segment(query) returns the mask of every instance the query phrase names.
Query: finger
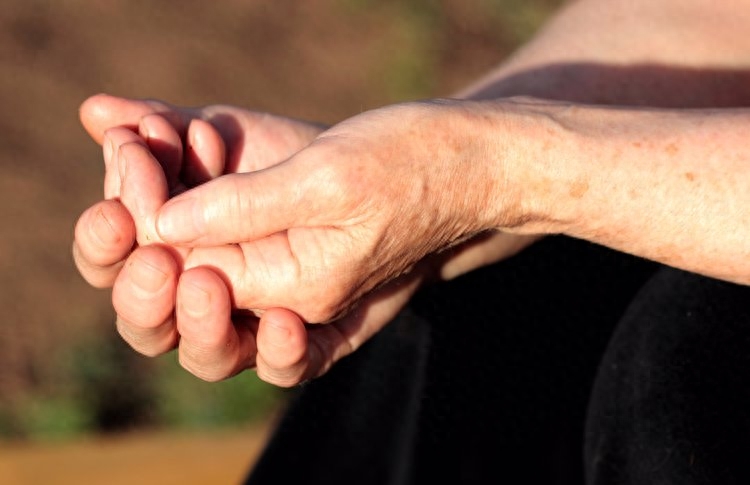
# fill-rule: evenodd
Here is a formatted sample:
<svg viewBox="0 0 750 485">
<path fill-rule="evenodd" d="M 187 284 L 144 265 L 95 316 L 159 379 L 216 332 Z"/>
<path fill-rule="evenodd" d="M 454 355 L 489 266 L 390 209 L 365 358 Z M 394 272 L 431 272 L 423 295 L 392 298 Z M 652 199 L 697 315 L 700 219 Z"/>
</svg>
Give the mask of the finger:
<svg viewBox="0 0 750 485">
<path fill-rule="evenodd" d="M 121 144 L 118 151 L 118 165 L 121 181 L 121 202 L 130 212 L 135 223 L 138 244 L 145 245 L 161 241 L 155 229 L 155 221 L 156 213 L 168 198 L 168 188 L 164 172 L 161 166 L 148 149 L 141 142 Z"/>
<path fill-rule="evenodd" d="M 183 147 L 181 135 L 171 123 L 164 117 L 158 114 L 150 114 L 143 117 L 140 121 L 138 129 L 139 133 L 145 140 L 150 150 L 161 165 L 165 173 L 169 188 L 173 191 L 177 186 L 182 169 L 183 151 Z"/>
<path fill-rule="evenodd" d="M 193 119 L 188 126 L 185 159 L 185 165 L 183 171 L 183 178 L 188 187 L 199 185 L 219 176 L 223 173 L 226 154 L 224 141 L 214 126 L 208 122 L 200 119 Z"/>
<path fill-rule="evenodd" d="M 324 210 L 322 205 L 342 199 L 342 193 L 333 197 L 316 194 L 320 192 L 316 184 L 317 175 L 311 171 L 301 177 L 287 162 L 261 171 L 243 174 L 229 174 L 203 184 L 173 198 L 161 208 L 157 216 L 157 230 L 162 239 L 172 244 L 211 245 L 253 240 L 296 226 L 319 225 L 328 225 L 330 216 L 335 216 L 336 209 Z"/>
<path fill-rule="evenodd" d="M 279 308 L 274 308 L 265 311 L 260 319 L 257 335 L 257 353 L 256 360 L 257 374 L 263 380 L 271 384 L 283 387 L 290 387 L 298 384 L 309 378 L 309 372 L 310 362 L 308 358 L 307 332 L 301 319 L 291 311 Z"/>
<path fill-rule="evenodd" d="M 218 381 L 234 375 L 247 367 L 249 360 L 254 362 L 255 348 L 255 339 L 250 332 L 239 331 L 232 322 L 230 295 L 226 285 L 219 275 L 207 267 L 200 267 L 185 271 L 181 276 L 178 284 L 176 314 L 177 330 L 180 335 L 179 358 L 181 365 L 199 378 L 209 381 Z"/>
<path fill-rule="evenodd" d="M 123 339 L 137 351 L 145 355 L 152 356 L 158 355 L 173 349 L 177 341 L 177 333 L 174 323 L 175 294 L 179 269 L 177 263 L 169 250 L 159 246 L 153 245 L 137 248 L 126 261 L 114 284 L 112 292 L 112 302 L 117 315 L 117 327 Z"/>
<path fill-rule="evenodd" d="M 89 284 L 99 288 L 108 287 L 112 285 L 135 241 L 135 227 L 132 219 L 124 206 L 115 200 L 106 200 L 98 203 L 85 210 L 79 218 L 75 226 L 73 252 L 74 261 L 80 273 Z"/>
<path fill-rule="evenodd" d="M 227 148 L 227 172 L 244 172 L 258 170 L 279 163 L 298 151 L 315 138 L 325 127 L 319 124 L 219 105 L 196 109 L 190 108 L 180 108 L 160 101 L 127 99 L 102 94 L 91 97 L 84 101 L 79 110 L 80 120 L 86 130 L 95 141 L 102 144 L 103 134 L 106 129 L 117 126 L 122 126 L 136 131 L 142 117 L 155 113 L 164 116 L 181 136 L 185 135 L 189 122 L 195 118 L 205 119 L 213 125 L 224 141 Z M 247 139 L 248 133 L 252 133 L 252 139 Z"/>
<path fill-rule="evenodd" d="M 362 302 L 349 313 L 334 323 L 307 325 L 307 344 L 305 354 L 301 356 L 294 351 L 299 347 L 293 342 L 282 343 L 281 337 L 277 346 L 270 345 L 266 336 L 262 332 L 269 327 L 263 327 L 263 317 L 258 333 L 258 369 L 269 382 L 279 385 L 292 385 L 324 375 L 334 364 L 355 351 L 392 320 L 408 301 L 421 283 L 421 275 L 407 274 L 366 296 Z M 286 326 L 290 329 L 291 322 Z"/>
<path fill-rule="evenodd" d="M 112 199 L 120 197 L 121 185 L 122 184 L 119 167 L 120 162 L 119 158 L 121 146 L 130 143 L 136 143 L 145 145 L 144 140 L 136 133 L 126 128 L 120 127 L 115 127 L 105 131 L 102 146 L 105 166 L 104 187 L 104 195 L 105 199 Z"/>
<path fill-rule="evenodd" d="M 79 109 L 79 117 L 82 124 L 91 137 L 98 143 L 102 143 L 105 131 L 110 128 L 120 126 L 136 131 L 139 123 L 143 117 L 153 113 L 160 113 L 168 118 L 179 132 L 183 132 L 193 112 L 188 109 L 179 109 L 167 103 L 153 100 L 141 100 L 121 98 L 104 94 L 99 94 L 90 97 L 83 102 Z"/>
</svg>

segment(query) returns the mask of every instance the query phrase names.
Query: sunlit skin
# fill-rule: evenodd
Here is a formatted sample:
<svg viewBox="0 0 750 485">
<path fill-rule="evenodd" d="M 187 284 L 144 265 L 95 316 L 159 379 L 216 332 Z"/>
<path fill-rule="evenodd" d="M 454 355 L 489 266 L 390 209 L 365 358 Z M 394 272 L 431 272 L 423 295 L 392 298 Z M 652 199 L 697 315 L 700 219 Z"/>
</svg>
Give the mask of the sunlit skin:
<svg viewBox="0 0 750 485">
<path fill-rule="evenodd" d="M 211 117 L 210 113 L 232 114 L 245 133 L 253 133 L 257 143 L 241 147 L 232 144 L 233 136 L 206 123 L 191 121 L 193 114 L 183 110 L 179 116 L 148 116 L 156 111 L 174 113 L 178 110 L 159 103 L 127 100 L 106 96 L 95 96 L 81 107 L 81 120 L 94 139 L 102 143 L 105 161 L 105 200 L 93 206 L 82 214 L 76 227 L 74 255 L 82 275 L 95 287 L 113 286 L 113 304 L 118 314 L 117 327 L 124 339 L 138 351 L 147 355 L 159 355 L 179 345 L 180 360 L 187 369 L 207 380 L 222 379 L 250 367 L 256 367 L 260 376 L 278 385 L 291 385 L 324 372 L 331 363 L 353 350 L 392 317 L 415 290 L 419 278 L 412 274 L 392 286 L 398 290 L 380 289 L 360 305 L 357 312 L 334 324 L 318 327 L 308 332 L 294 313 L 275 309 L 265 312 L 261 321 L 247 314 L 229 315 L 230 295 L 224 281 L 217 273 L 204 267 L 193 268 L 180 274 L 181 268 L 192 251 L 161 246 L 152 225 L 154 212 L 170 193 L 162 167 L 173 167 L 182 160 L 181 130 L 190 125 L 193 135 L 216 143 L 191 144 L 191 163 L 200 166 L 211 165 L 223 153 L 229 153 L 229 163 L 238 171 L 257 170 L 283 159 L 306 144 L 322 130 L 319 126 L 261 114 L 220 107 L 210 108 L 195 116 Z M 128 176 L 120 177 L 120 158 L 128 155 Z M 161 165 L 145 148 L 159 146 Z M 198 301 L 197 296 L 206 296 L 198 307 L 203 313 L 191 309 L 189 303 Z M 144 291 L 133 280 L 141 274 L 148 288 Z M 137 234 L 139 246 L 131 252 Z M 126 126 L 130 128 L 104 128 L 110 126 Z"/>
<path fill-rule="evenodd" d="M 154 356 L 177 347 L 183 366 L 203 379 L 219 380 L 251 367 L 270 383 L 288 387 L 322 374 L 389 322 L 425 280 L 449 278 L 512 255 L 543 234 L 563 233 L 686 269 L 740 283 L 750 283 L 747 183 L 749 112 L 744 110 L 652 110 L 596 107 L 526 98 L 408 103 L 366 112 L 330 128 L 226 107 L 184 110 L 159 103 L 95 96 L 83 103 L 80 118 L 93 139 L 104 146 L 106 200 L 84 211 L 76 227 L 74 254 L 82 275 L 94 286 L 112 287 L 119 333 L 139 352 Z M 563 11 L 525 50 L 456 98 L 485 98 L 488 87 L 499 86 L 492 98 L 524 91 L 502 83 L 520 67 L 548 61 L 571 51 L 544 49 L 546 39 L 571 43 L 583 58 L 605 56 L 608 44 L 581 46 L 574 36 L 561 36 L 559 26 L 580 23 L 579 35 L 627 35 L 629 26 L 614 12 L 609 26 L 606 18 L 593 25 L 589 23 L 596 1 L 582 1 Z M 632 43 L 617 52 L 642 59 L 664 61 L 647 44 Z M 706 51 L 683 56 L 694 62 L 719 62 Z M 668 47 L 680 41 L 667 30 L 660 43 Z M 550 97 L 559 96 L 560 87 L 551 82 Z"/>
</svg>

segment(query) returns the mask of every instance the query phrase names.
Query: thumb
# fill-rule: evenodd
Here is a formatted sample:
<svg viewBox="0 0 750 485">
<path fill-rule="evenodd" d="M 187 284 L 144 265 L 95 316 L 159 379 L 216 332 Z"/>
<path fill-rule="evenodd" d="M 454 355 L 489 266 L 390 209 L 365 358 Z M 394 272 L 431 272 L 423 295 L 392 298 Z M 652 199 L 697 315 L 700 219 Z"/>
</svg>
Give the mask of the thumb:
<svg viewBox="0 0 750 485">
<path fill-rule="evenodd" d="M 156 230 L 163 241 L 173 244 L 186 244 L 199 246 L 235 243 L 254 240 L 295 227 L 304 227 L 313 223 L 311 211 L 315 208 L 322 213 L 327 212 L 320 206 L 326 202 L 318 200 L 312 184 L 289 161 L 269 168 L 249 173 L 224 175 L 185 192 L 169 200 L 157 213 Z"/>
</svg>

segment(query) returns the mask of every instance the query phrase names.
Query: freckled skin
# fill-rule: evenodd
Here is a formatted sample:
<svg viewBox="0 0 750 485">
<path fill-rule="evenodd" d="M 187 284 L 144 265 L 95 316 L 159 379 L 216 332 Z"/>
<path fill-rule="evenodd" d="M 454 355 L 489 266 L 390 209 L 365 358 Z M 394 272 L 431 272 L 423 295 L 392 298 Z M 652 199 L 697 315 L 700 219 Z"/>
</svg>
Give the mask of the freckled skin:
<svg viewBox="0 0 750 485">
<path fill-rule="evenodd" d="M 742 222 L 748 219 L 750 172 L 746 169 L 750 154 L 750 110 L 677 110 L 610 108 L 578 105 L 575 110 L 562 110 L 550 104 L 547 116 L 554 118 L 563 112 L 554 158 L 545 153 L 544 142 L 537 140 L 539 159 L 545 161 L 542 169 L 523 172 L 531 179 L 523 183 L 528 189 L 546 188 L 525 196 L 548 212 L 528 221 L 528 229 L 546 233 L 561 233 L 585 239 L 683 269 L 743 284 L 750 284 L 750 227 Z M 526 233 L 527 227 L 518 227 L 517 232 Z"/>
<path fill-rule="evenodd" d="M 570 196 L 576 199 L 580 199 L 585 195 L 589 188 L 589 184 L 585 181 L 577 181 L 571 185 L 569 192 Z"/>
</svg>

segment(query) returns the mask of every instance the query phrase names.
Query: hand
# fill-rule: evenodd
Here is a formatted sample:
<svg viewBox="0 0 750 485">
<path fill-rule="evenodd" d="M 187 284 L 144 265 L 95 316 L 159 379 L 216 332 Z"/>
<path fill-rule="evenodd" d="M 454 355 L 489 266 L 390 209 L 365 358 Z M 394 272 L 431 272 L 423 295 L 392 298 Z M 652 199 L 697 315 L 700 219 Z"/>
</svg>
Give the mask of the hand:
<svg viewBox="0 0 750 485">
<path fill-rule="evenodd" d="M 161 185 L 166 178 L 174 193 L 223 172 L 259 170 L 284 159 L 310 141 L 323 128 L 317 125 L 225 106 L 213 106 L 197 109 L 177 108 L 161 102 L 130 100 L 100 95 L 88 99 L 81 107 L 81 121 L 93 139 L 103 145 L 105 164 L 105 200 L 87 209 L 77 223 L 73 251 L 75 261 L 83 277 L 95 287 L 114 286 L 113 298 L 118 314 L 117 324 L 121 334 L 137 350 L 150 356 L 162 353 L 176 345 L 178 336 L 174 321 L 175 287 L 178 280 L 180 259 L 184 254 L 171 254 L 162 246 L 135 246 L 136 226 L 145 226 L 141 216 L 160 204 L 152 198 L 154 190 L 163 201 L 165 190 Z M 120 200 L 122 181 L 119 168 L 121 155 L 144 141 L 164 165 L 140 180 L 135 176 L 126 198 L 137 215 L 138 225 Z M 190 339 L 183 336 L 181 343 L 187 357 L 180 356 L 185 365 L 198 369 L 198 373 L 211 379 L 222 378 L 209 375 L 214 369 L 201 370 L 202 365 L 190 362 Z M 196 271 L 182 276 L 186 289 L 193 276 L 217 283 L 216 278 L 204 271 Z M 227 291 L 223 283 L 210 288 L 218 293 L 213 299 L 218 303 Z M 218 320 L 229 311 L 219 304 L 211 315 Z M 137 234 L 141 243 L 157 242 L 141 229 Z M 215 332 L 208 336 L 217 341 L 230 337 L 225 327 L 225 333 Z M 134 285 L 138 275 L 148 285 L 145 290 Z M 190 331 L 190 325 L 186 323 L 183 330 Z M 182 138 L 188 140 L 183 150 Z M 127 260 L 127 269 L 121 272 Z"/>
<path fill-rule="evenodd" d="M 486 162 L 486 140 L 482 140 L 473 116 L 466 104 L 441 102 L 400 105 L 365 113 L 333 127 L 287 161 L 261 171 L 220 177 L 170 200 L 157 214 L 154 233 L 171 245 L 194 248 L 185 261 L 186 268 L 211 265 L 229 281 L 236 306 L 260 313 L 269 308 L 282 307 L 292 310 L 308 323 L 332 322 L 351 311 L 366 294 L 403 275 L 409 275 L 426 256 L 452 246 L 494 226 L 495 210 L 492 189 L 498 174 Z"/>
<path fill-rule="evenodd" d="M 103 145 L 105 164 L 105 200 L 86 210 L 77 222 L 73 253 L 81 274 L 95 287 L 113 286 L 113 302 L 118 313 L 117 326 L 124 339 L 139 352 L 149 355 L 163 354 L 179 343 L 180 360 L 187 369 L 206 380 L 222 379 L 249 367 L 257 366 L 260 377 L 274 384 L 289 386 L 323 373 L 334 362 L 354 349 L 379 327 L 365 322 L 388 322 L 418 286 L 416 279 L 401 282 L 396 291 L 382 290 L 373 295 L 353 314 L 333 325 L 315 328 L 309 335 L 301 321 L 283 310 L 271 309 L 261 321 L 243 314 L 232 314 L 229 294 L 223 280 L 206 268 L 194 268 L 179 276 L 181 261 L 187 253 L 174 254 L 147 232 L 149 212 L 163 201 L 167 190 L 163 185 L 168 178 L 172 191 L 183 190 L 183 178 L 197 178 L 191 174 L 219 174 L 224 161 L 222 154 L 226 146 L 227 170 L 252 171 L 276 163 L 303 146 L 322 129 L 318 126 L 222 106 L 193 109 L 176 108 L 160 102 L 129 100 L 100 95 L 90 98 L 81 107 L 82 122 L 92 137 Z M 161 168 L 147 152 L 141 170 L 130 166 L 131 177 L 120 177 L 120 159 L 146 146 L 160 158 Z M 199 315 L 188 305 L 202 297 L 211 301 L 198 307 Z M 124 187 L 124 199 L 136 215 L 136 222 L 121 201 Z M 184 151 L 181 138 L 187 136 L 188 149 Z M 137 225 L 139 239 L 145 246 L 135 245 Z"/>
<path fill-rule="evenodd" d="M 499 233 L 489 237 L 482 236 L 422 262 L 419 269 L 368 295 L 352 313 L 332 324 L 306 328 L 294 314 L 277 309 L 266 310 L 260 322 L 244 314 L 231 312 L 232 297 L 221 277 L 204 267 L 191 268 L 178 278 L 179 263 L 161 246 L 138 247 L 114 286 L 113 298 L 118 314 L 118 328 L 125 339 L 137 350 L 150 356 L 166 352 L 179 343 L 180 360 L 188 370 L 207 380 L 222 379 L 255 365 L 260 377 L 273 384 L 289 386 L 322 374 L 339 359 L 353 351 L 395 316 L 426 277 L 448 278 L 504 257 L 520 249 L 515 236 Z M 135 162 L 145 161 L 145 175 L 139 183 L 136 169 L 128 185 L 137 191 L 164 176 L 132 131 L 141 115 L 146 117 L 139 123 L 152 125 L 147 130 L 152 151 L 160 153 L 163 165 L 179 163 L 181 146 L 177 128 L 193 126 L 187 139 L 203 138 L 210 143 L 194 143 L 210 153 L 221 153 L 221 142 L 227 140 L 228 153 L 240 154 L 232 140 L 244 138 L 221 132 L 215 137 L 191 116 L 202 116 L 201 110 L 181 110 L 159 103 L 130 101 L 106 97 L 94 97 L 82 107 L 82 119 L 95 140 L 104 141 L 105 131 L 113 147 L 106 151 L 107 180 L 111 180 L 110 196 L 119 196 L 118 154 L 141 151 Z M 91 281 L 99 279 L 104 287 L 111 284 L 112 273 L 116 276 L 133 244 L 135 224 L 123 206 L 114 199 L 96 205 L 83 214 L 78 225 L 75 250 L 81 272 Z M 268 132 L 256 129 L 251 123 L 259 115 L 241 110 L 211 107 L 203 110 L 218 112 L 226 110 L 241 119 L 237 125 L 253 128 L 243 132 L 264 135 Z M 255 149 L 256 153 L 272 155 L 249 157 L 259 165 L 247 164 L 245 156 L 237 158 L 236 167 L 258 168 L 269 159 L 273 165 L 273 151 Z M 216 167 L 219 156 L 201 156 L 199 151 L 190 155 L 193 165 Z M 139 274 L 148 283 L 160 281 L 158 288 L 139 289 L 132 283 Z M 207 305 L 198 305 L 199 315 L 189 308 L 199 297 L 210 300 Z M 267 128 L 283 128 L 285 120 L 264 115 L 275 122 Z M 131 130 L 106 130 L 107 125 L 130 125 Z M 125 196 L 137 214 L 138 197 Z M 163 112 L 172 125 L 163 123 L 163 119 L 152 115 L 155 111 Z M 280 153 L 295 148 L 276 143 Z M 288 136 L 273 136 L 274 140 L 295 139 Z M 257 136 L 255 144 L 263 146 L 263 136 Z M 142 201 L 151 197 L 141 189 Z M 175 290 L 177 294 L 177 312 L 174 316 Z M 159 184 L 151 184 L 159 194 Z M 154 270 L 159 278 L 148 275 Z M 291 122 L 295 133 L 300 129 Z M 95 236 L 104 230 L 104 237 Z"/>
<path fill-rule="evenodd" d="M 268 309 L 259 319 L 232 306 L 235 296 L 231 290 L 236 283 L 218 268 L 233 266 L 238 252 L 246 245 L 204 247 L 196 264 L 196 251 L 165 246 L 153 229 L 155 212 L 167 198 L 166 178 L 161 166 L 144 144 L 133 133 L 125 131 L 120 134 L 121 145 L 115 145 L 113 152 L 118 154 L 121 180 L 120 200 L 133 216 L 138 240 L 145 244 L 136 250 L 118 276 L 113 289 L 113 301 L 118 314 L 118 327 L 123 337 L 141 352 L 153 355 L 171 350 L 177 343 L 181 363 L 191 372 L 207 380 L 222 379 L 254 366 L 262 379 L 281 386 L 290 386 L 325 373 L 333 363 L 354 350 L 394 317 L 418 287 L 421 273 L 416 272 L 388 288 L 372 293 L 356 311 L 331 324 L 308 330 L 294 313 L 278 308 Z M 172 276 L 182 268 L 186 268 L 175 284 Z M 145 289 L 138 282 L 146 283 Z"/>
<path fill-rule="evenodd" d="M 176 192 L 188 185 L 194 185 L 223 172 L 244 172 L 261 169 L 282 161 L 311 141 L 324 127 L 315 124 L 219 105 L 191 109 L 175 107 L 160 101 L 131 100 L 104 95 L 98 95 L 85 100 L 80 109 L 81 122 L 92 138 L 103 147 L 105 167 L 104 201 L 95 204 L 83 213 L 79 220 L 73 248 L 76 263 L 83 277 L 95 287 L 108 287 L 112 285 L 135 241 L 135 229 L 132 219 L 119 202 L 121 182 L 118 168 L 119 148 L 127 142 L 145 140 L 148 146 L 162 163 L 172 191 Z"/>
</svg>

